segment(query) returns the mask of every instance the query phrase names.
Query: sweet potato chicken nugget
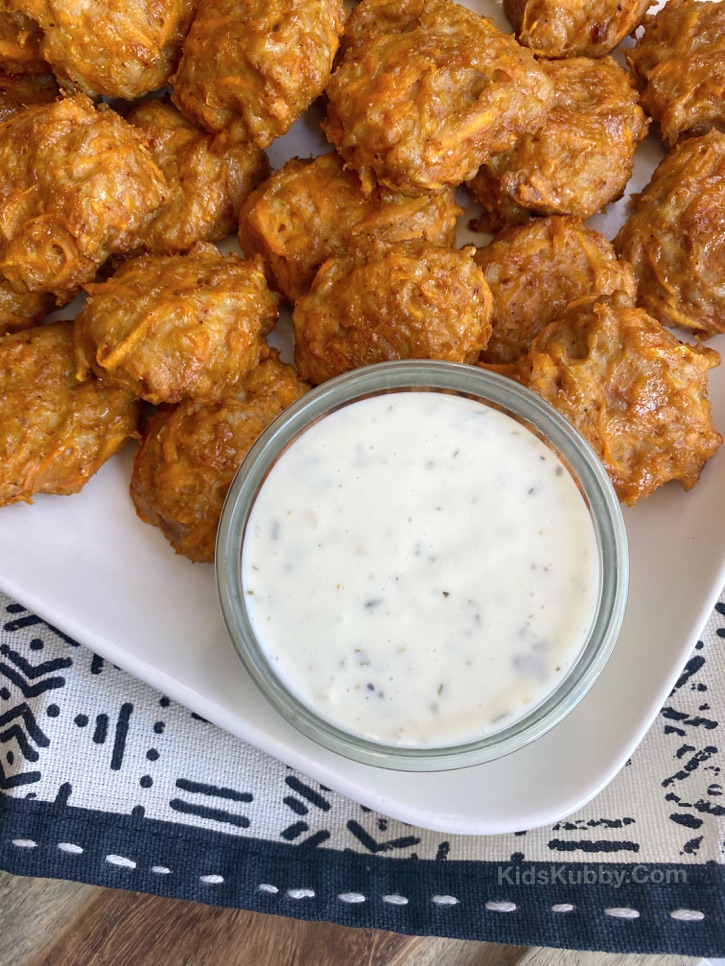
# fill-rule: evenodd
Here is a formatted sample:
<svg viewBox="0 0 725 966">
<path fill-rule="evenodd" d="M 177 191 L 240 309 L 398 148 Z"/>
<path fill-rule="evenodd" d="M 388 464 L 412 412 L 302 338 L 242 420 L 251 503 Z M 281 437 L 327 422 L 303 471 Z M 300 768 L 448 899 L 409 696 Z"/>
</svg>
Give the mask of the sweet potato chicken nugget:
<svg viewBox="0 0 725 966">
<path fill-rule="evenodd" d="M 0 0 L 0 70 L 11 74 L 22 75 L 47 74 L 50 68 L 42 55 L 40 48 L 43 34 L 36 22 L 22 13 L 13 10 L 12 0 Z"/>
<path fill-rule="evenodd" d="M 278 415 L 310 388 L 297 377 L 293 367 L 281 363 L 275 350 L 271 350 L 269 357 L 250 373 L 239 391 L 211 404 L 188 399 L 177 406 L 160 406 L 151 416 L 135 458 L 131 486 L 133 502 L 141 519 L 160 528 L 177 552 L 199 562 L 213 562 L 217 526 L 226 494 L 240 463 L 257 438 Z"/>
<path fill-rule="evenodd" d="M 721 2 L 695 2 L 691 0 L 670 0 L 656 16 L 649 16 L 645 22 L 645 32 L 632 49 L 626 52 L 627 60 L 635 75 L 643 82 L 642 105 L 659 124 L 661 136 L 671 146 L 685 133 L 704 133 L 713 128 L 723 130 L 725 122 L 725 5 Z"/>
<path fill-rule="evenodd" d="M 653 0 L 556 0 L 504 0 L 504 10 L 520 42 L 536 51 L 539 55 L 552 58 L 579 56 L 599 57 L 609 53 L 640 24 Z"/>
<path fill-rule="evenodd" d="M 163 86 L 174 69 L 180 50 L 180 45 L 189 28 L 194 10 L 194 0 L 134 0 L 133 4 L 120 0 L 13 0 L 5 0 L 8 4 L 37 21 L 44 34 L 39 50 L 63 86 L 69 91 L 132 100 Z"/>
<path fill-rule="evenodd" d="M 181 61 L 172 82 L 174 103 L 185 116 L 211 132 L 230 129 L 236 138 L 251 141 L 262 149 L 286 132 L 326 87 L 345 22 L 345 12 L 342 0 L 199 0 L 197 15 L 184 45 Z"/>
<path fill-rule="evenodd" d="M 82 384 L 76 381 L 73 348 L 73 322 L 61 321 L 0 338 L 0 441 L 0 506 L 20 501 L 31 502 L 36 493 L 70 494 L 79 491 L 88 480 L 128 439 L 138 437 L 139 404 L 128 391 L 102 385 L 95 379 Z"/>
<path fill-rule="evenodd" d="M 359 176 L 367 193 L 377 184 L 412 194 L 469 181 L 483 163 L 513 146 L 523 134 L 541 127 L 552 98 L 552 85 L 529 51 L 494 28 L 490 21 L 449 0 L 363 0 L 348 19 L 354 39 L 328 86 L 328 115 L 324 125 L 325 134 Z M 355 21 L 359 16 L 372 25 L 369 31 L 358 30 Z M 380 11 L 378 28 L 374 28 L 376 13 Z"/>
<path fill-rule="evenodd" d="M 152 160 L 142 136 L 114 112 L 104 107 L 96 109 L 86 95 L 78 95 L 44 106 L 27 108 L 0 126 L 0 274 L 16 292 L 52 292 L 60 303 L 71 299 L 81 286 L 92 279 L 100 265 L 112 254 L 128 252 L 138 243 L 137 234 L 166 199 L 166 187 L 162 174 Z"/>
<path fill-rule="evenodd" d="M 30 70 L 39 65 L 41 70 L 47 70 L 47 65 L 39 60 L 36 64 L 30 56 L 24 59 L 22 55 L 30 48 L 38 45 L 32 29 L 23 28 L 23 24 L 31 24 L 37 31 L 37 25 L 20 14 L 4 14 L 0 3 L 0 124 L 29 106 L 50 103 L 59 96 L 59 89 L 53 76 L 45 73 L 18 74 L 4 72 L 24 68 Z M 4 278 L 0 277 L 0 336 L 31 327 L 41 320 L 55 306 L 52 295 L 25 291 L 17 293 Z"/>
<path fill-rule="evenodd" d="M 714 132 L 683 141 L 656 169 L 649 184 L 636 200 L 633 213 L 615 238 L 615 246 L 620 255 L 632 263 L 639 288 L 638 303 L 665 325 L 679 326 L 707 337 L 725 330 L 725 134 Z"/>
<path fill-rule="evenodd" d="M 486 211 L 481 226 L 485 230 L 496 230 L 506 223 L 523 223 L 531 212 L 542 214 L 570 214 L 586 219 L 620 197 L 632 173 L 634 155 L 638 144 L 647 134 L 648 123 L 628 73 L 608 57 L 603 59 L 575 58 L 558 61 L 539 60 L 539 64 L 554 85 L 554 101 L 543 125 L 538 131 L 524 135 L 514 148 L 497 156 L 481 168 L 469 186 Z"/>
<path fill-rule="evenodd" d="M 219 241 L 236 229 L 241 205 L 252 190 L 269 175 L 269 163 L 264 152 L 247 142 L 233 142 L 226 131 L 216 136 L 201 130 L 183 117 L 172 104 L 165 100 L 153 99 L 141 103 L 126 114 L 126 119 L 148 139 L 153 159 L 165 176 L 169 191 L 168 201 L 155 213 L 139 233 L 144 249 L 151 254 L 175 254 L 189 251 L 196 241 Z"/>
<path fill-rule="evenodd" d="M 211 401 L 238 387 L 266 349 L 263 338 L 276 322 L 278 296 L 268 289 L 260 259 L 243 260 L 235 255 L 222 256 L 212 244 L 200 243 L 186 256 L 143 256 L 125 262 L 107 282 L 87 286 L 90 298 L 75 321 L 75 339 L 78 378 L 87 378 L 92 371 L 105 383 L 122 386 L 151 403 L 174 403 L 188 397 Z"/>
<path fill-rule="evenodd" d="M 395 243 L 418 239 L 447 247 L 455 246 L 456 220 L 462 209 L 456 204 L 452 188 L 435 194 L 410 197 L 378 188 L 365 197 L 358 176 L 346 168 L 339 155 L 332 153 L 308 160 L 292 159 L 250 195 L 240 211 L 239 242 L 246 254 L 260 253 L 264 260 L 274 287 L 291 301 L 308 292 L 319 266 L 329 257 L 343 254 L 354 244 Z"/>
<path fill-rule="evenodd" d="M 309 293 L 298 300 L 293 311 L 295 342 L 295 362 L 303 378 L 316 385 L 349 370 L 392 359 L 419 358 L 475 363 L 490 336 L 491 294 L 482 272 L 473 260 L 474 249 L 453 250 L 422 243 L 357 249 L 345 256 L 330 258 L 320 269 Z"/>
<path fill-rule="evenodd" d="M 696 484 L 707 460 L 714 454 L 723 439 L 712 425 L 711 408 L 707 396 L 707 371 L 720 363 L 719 354 L 710 348 L 683 344 L 644 311 L 604 300 L 575 308 L 558 321 L 553 322 L 536 337 L 528 354 L 505 369 L 505 373 L 539 394 L 557 408 L 589 442 L 602 461 L 622 502 L 631 506 L 669 480 L 678 480 L 686 491 Z"/>
<path fill-rule="evenodd" d="M 552 216 L 533 220 L 526 225 L 503 229 L 489 245 L 477 250 L 475 260 L 483 271 L 493 296 L 492 331 L 490 339 L 481 356 L 482 361 L 493 363 L 513 362 L 528 351 L 535 336 L 573 303 L 582 304 L 618 292 L 622 302 L 635 305 L 636 285 L 632 269 L 627 262 L 618 260 L 613 247 L 605 237 L 573 217 Z"/>
</svg>

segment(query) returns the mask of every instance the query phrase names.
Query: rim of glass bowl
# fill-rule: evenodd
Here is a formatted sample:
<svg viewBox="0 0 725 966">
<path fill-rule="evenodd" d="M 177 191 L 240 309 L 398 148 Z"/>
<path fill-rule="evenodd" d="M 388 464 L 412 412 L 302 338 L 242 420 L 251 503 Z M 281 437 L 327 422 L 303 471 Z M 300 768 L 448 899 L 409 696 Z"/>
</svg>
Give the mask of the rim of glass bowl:
<svg viewBox="0 0 725 966">
<path fill-rule="evenodd" d="M 626 603 L 629 571 L 627 539 L 620 506 L 606 471 L 590 446 L 566 419 L 535 393 L 499 374 L 473 366 L 442 361 L 402 360 L 372 365 L 343 374 L 309 391 L 280 415 L 255 442 L 239 468 L 226 497 L 217 536 L 215 563 L 218 596 L 227 630 L 247 672 L 276 710 L 297 730 L 320 745 L 356 761 L 396 770 L 429 771 L 467 767 L 505 756 L 542 736 L 559 722 L 576 706 L 593 684 L 609 658 L 621 628 Z M 599 604 L 593 626 L 578 658 L 552 693 L 522 717 L 499 730 L 458 745 L 430 747 L 409 747 L 388 745 L 347 732 L 323 718 L 289 692 L 275 674 L 258 643 L 246 611 L 242 586 L 242 546 L 247 520 L 257 494 L 271 466 L 289 444 L 313 422 L 347 404 L 388 391 L 423 390 L 456 392 L 498 406 L 545 437 L 579 482 L 593 519 L 600 556 Z"/>
</svg>

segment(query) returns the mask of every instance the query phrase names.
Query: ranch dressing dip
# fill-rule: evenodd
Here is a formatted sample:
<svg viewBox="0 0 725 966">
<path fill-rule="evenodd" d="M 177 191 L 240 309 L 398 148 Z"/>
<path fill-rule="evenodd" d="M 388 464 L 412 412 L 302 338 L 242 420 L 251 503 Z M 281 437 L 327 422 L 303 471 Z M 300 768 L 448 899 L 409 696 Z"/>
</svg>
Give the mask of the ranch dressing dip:
<svg viewBox="0 0 725 966">
<path fill-rule="evenodd" d="M 357 400 L 320 419 L 294 440 L 275 462 L 254 500 L 242 547 L 242 588 L 254 634 L 283 684 L 303 703 L 346 732 L 386 744 L 409 747 L 443 747 L 475 739 L 511 723 L 542 701 L 558 684 L 586 642 L 597 608 L 600 578 L 598 545 L 590 514 L 574 480 L 553 451 L 516 420 L 476 400 L 438 391 L 395 391 Z"/>
</svg>

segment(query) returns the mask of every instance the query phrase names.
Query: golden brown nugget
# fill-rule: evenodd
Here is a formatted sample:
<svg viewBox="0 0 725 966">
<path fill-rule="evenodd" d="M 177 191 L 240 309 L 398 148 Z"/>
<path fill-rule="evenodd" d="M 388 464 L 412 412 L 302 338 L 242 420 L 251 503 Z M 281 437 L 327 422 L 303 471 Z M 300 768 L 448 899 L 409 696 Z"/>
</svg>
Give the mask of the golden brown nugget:
<svg viewBox="0 0 725 966">
<path fill-rule="evenodd" d="M 616 251 L 632 264 L 638 284 L 638 303 L 663 324 L 685 328 L 705 337 L 725 331 L 725 155 L 725 134 L 713 132 L 683 141 L 656 169 L 648 186 L 636 199 L 632 214 L 615 239 Z"/>
<path fill-rule="evenodd" d="M 447 185 L 456 185 L 472 178 L 480 166 L 498 154 L 513 147 L 522 135 L 541 127 L 552 98 L 552 85 L 529 51 L 494 28 L 490 21 L 449 0 L 365 0 L 350 14 L 350 29 L 357 38 L 356 17 L 372 21 L 380 8 L 380 30 L 373 30 L 349 47 L 328 88 L 328 116 L 323 126 L 328 139 L 360 177 L 366 194 L 377 184 L 410 194 L 438 190 Z"/>
<path fill-rule="evenodd" d="M 455 202 L 452 188 L 435 194 L 410 197 L 378 188 L 367 196 L 363 195 L 358 175 L 346 168 L 339 155 L 332 153 L 307 160 L 292 159 L 253 192 L 242 207 L 239 225 L 239 242 L 246 254 L 258 253 L 263 257 L 274 288 L 293 301 L 308 291 L 319 267 L 328 257 L 344 254 L 353 244 L 396 243 L 416 239 L 454 248 L 457 216 L 463 211 Z"/>
<path fill-rule="evenodd" d="M 82 384 L 76 381 L 73 347 L 73 322 L 61 321 L 5 336 L 0 339 L 0 426 L 0 506 L 21 501 L 30 503 L 34 495 L 40 493 L 69 494 L 79 491 L 90 478 L 127 440 L 138 437 L 139 404 L 128 391 L 102 385 L 94 379 Z"/>
<path fill-rule="evenodd" d="M 131 3 L 120 0 L 96 0 L 92 3 L 78 3 L 73 0 L 5 0 L 34 19 L 43 31 L 40 51 L 63 87 L 69 91 L 132 100 L 163 86 L 175 67 L 180 51 L 181 42 L 188 31 L 194 11 L 194 0 L 135 0 Z"/>
<path fill-rule="evenodd" d="M 295 338 L 295 362 L 302 377 L 315 385 L 349 370 L 386 360 L 413 358 L 472 363 L 477 360 L 490 335 L 491 294 L 482 272 L 473 260 L 474 248 L 453 250 L 422 243 L 356 249 L 347 255 L 331 258 L 323 264 L 309 293 L 298 300 L 292 313 Z"/>
<path fill-rule="evenodd" d="M 177 552 L 197 562 L 213 562 L 217 528 L 225 496 L 241 462 L 257 438 L 276 417 L 310 388 L 298 378 L 293 367 L 280 362 L 276 350 L 271 350 L 269 357 L 250 373 L 239 391 L 210 404 L 188 399 L 177 406 L 161 406 L 151 415 L 135 458 L 131 484 L 131 493 L 139 518 L 159 527 Z"/>
<path fill-rule="evenodd" d="M 214 134 L 229 128 L 238 140 L 249 140 L 262 149 L 287 131 L 327 86 L 346 18 L 342 0 L 199 0 L 198 12 L 184 45 L 181 61 L 172 82 L 174 103 L 185 116 Z"/>
<path fill-rule="evenodd" d="M 706 347 L 683 344 L 643 310 L 603 300 L 574 308 L 560 320 L 551 323 L 535 338 L 529 353 L 503 371 L 547 400 L 579 430 L 603 462 L 620 500 L 630 507 L 668 481 L 677 480 L 687 491 L 697 483 L 704 465 L 722 443 L 722 436 L 713 428 L 711 408 L 707 395 L 708 370 L 720 363 L 720 354 Z"/>
<path fill-rule="evenodd" d="M 617 257 L 613 247 L 605 237 L 573 217 L 551 216 L 532 220 L 526 225 L 503 229 L 489 245 L 477 250 L 475 260 L 483 271 L 493 296 L 492 334 L 480 360 L 491 363 L 511 363 L 528 351 L 535 336 L 573 303 L 580 304 L 617 292 L 625 303 L 635 305 L 636 285 L 631 265 Z"/>
<path fill-rule="evenodd" d="M 587 219 L 621 196 L 631 176 L 636 147 L 647 133 L 648 123 L 629 74 L 612 59 L 574 58 L 560 61 L 540 59 L 539 64 L 554 85 L 554 101 L 543 125 L 538 131 L 525 135 L 514 148 L 497 156 L 481 168 L 469 186 L 475 198 L 483 204 L 485 212 L 480 226 L 486 230 L 496 230 L 505 224 L 525 222 L 529 213 L 573 215 Z"/>
<path fill-rule="evenodd" d="M 7 0 L 0 0 L 0 70 L 8 73 L 22 75 L 44 74 L 49 72 L 49 66 L 42 55 L 40 50 L 43 34 L 36 22 L 21 12 L 13 10 L 12 3 Z"/>
<path fill-rule="evenodd" d="M 189 251 L 197 241 L 220 241 L 236 229 L 241 205 L 253 189 L 269 175 L 269 163 L 264 152 L 249 143 L 233 141 L 225 131 L 216 136 L 201 130 L 183 117 L 168 100 L 153 99 L 141 103 L 126 114 L 126 119 L 148 139 L 153 159 L 163 173 L 169 189 L 169 200 L 155 213 L 139 234 L 145 251 L 154 254 L 175 254 Z"/>
<path fill-rule="evenodd" d="M 57 83 L 52 75 L 48 74 L 17 75 L 5 73 L 0 69 L 0 124 L 27 107 L 51 103 L 59 97 L 60 93 Z"/>
<path fill-rule="evenodd" d="M 77 95 L 48 105 L 28 108 L 0 125 L 0 273 L 16 292 L 52 292 L 60 302 L 69 300 L 112 254 L 126 253 L 138 244 L 138 233 L 166 198 L 164 177 L 153 161 L 142 136 L 113 111 L 104 107 L 96 109 L 86 95 Z"/>
<path fill-rule="evenodd" d="M 4 279 L 0 278 L 0 336 L 32 327 L 41 321 L 55 307 L 55 301 L 52 295 L 41 293 L 29 292 L 19 293 L 14 291 Z"/>
<path fill-rule="evenodd" d="M 91 371 L 106 383 L 123 387 L 152 404 L 178 402 L 185 398 L 213 400 L 238 387 L 249 371 L 257 365 L 265 347 L 263 336 L 270 331 L 276 321 L 278 296 L 269 290 L 260 259 L 243 260 L 235 255 L 222 256 L 212 244 L 200 243 L 186 256 L 144 256 L 126 261 L 106 283 L 88 285 L 89 300 L 75 321 L 77 376 L 86 379 Z"/>
<path fill-rule="evenodd" d="M 667 144 L 674 145 L 683 134 L 704 133 L 712 129 L 724 130 L 725 126 L 725 5 L 721 2 L 695 2 L 691 0 L 671 0 L 656 15 L 646 18 L 644 34 L 626 54 L 628 63 L 643 85 L 642 104 L 659 125 L 661 136 Z"/>
<path fill-rule="evenodd" d="M 552 58 L 582 56 L 599 57 L 609 53 L 629 34 L 637 28 L 654 0 L 563 0 L 504 0 L 504 10 L 520 42 L 542 56 Z"/>
</svg>

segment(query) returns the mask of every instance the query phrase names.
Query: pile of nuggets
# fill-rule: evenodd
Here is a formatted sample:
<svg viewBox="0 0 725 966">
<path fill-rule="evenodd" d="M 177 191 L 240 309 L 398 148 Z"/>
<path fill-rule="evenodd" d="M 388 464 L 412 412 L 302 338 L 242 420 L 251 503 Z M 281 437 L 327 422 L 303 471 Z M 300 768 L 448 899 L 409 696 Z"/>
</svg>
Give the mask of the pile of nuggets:
<svg viewBox="0 0 725 966">
<path fill-rule="evenodd" d="M 443 359 L 496 370 L 541 394 L 579 429 L 601 458 L 623 503 L 632 505 L 671 479 L 690 489 L 722 440 L 712 423 L 706 378 L 720 356 L 703 342 L 725 328 L 725 2 L 674 0 L 648 14 L 649 1 L 503 0 L 513 35 L 452 0 L 361 0 L 348 15 L 340 0 L 102 0 L 90 7 L 59 0 L 0 0 L 0 504 L 31 500 L 36 493 L 74 493 L 129 439 L 138 439 L 130 488 L 139 517 L 160 528 L 177 551 L 196 561 L 211 561 L 223 498 L 247 450 L 273 419 L 312 386 L 357 367 L 398 358 Z M 668 150 L 613 243 L 584 222 L 624 194 L 636 149 L 651 128 Z M 273 172 L 264 151 L 317 101 L 331 150 L 315 158 L 294 158 Z M 478 203 L 481 246 L 455 247 L 461 186 Z M 293 305 L 294 367 L 266 343 L 284 301 Z M 75 320 L 44 321 L 82 291 L 88 296 Z M 237 231 L 242 255 L 222 255 L 215 243 Z M 624 68 L 610 53 L 640 27 Z"/>
</svg>

